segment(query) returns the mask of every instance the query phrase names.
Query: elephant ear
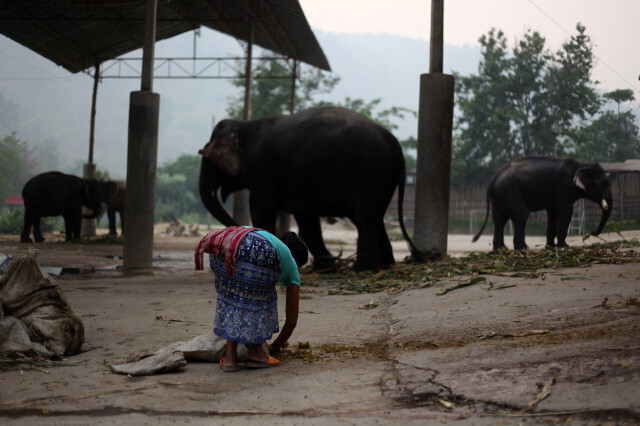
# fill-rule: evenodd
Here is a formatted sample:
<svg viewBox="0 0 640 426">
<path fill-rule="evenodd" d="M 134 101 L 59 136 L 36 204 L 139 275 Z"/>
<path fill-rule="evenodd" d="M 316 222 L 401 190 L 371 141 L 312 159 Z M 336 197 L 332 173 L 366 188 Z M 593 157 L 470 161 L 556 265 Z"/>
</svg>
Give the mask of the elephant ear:
<svg viewBox="0 0 640 426">
<path fill-rule="evenodd" d="M 217 167 L 229 175 L 234 177 L 238 175 L 240 170 L 238 133 L 224 129 L 209 142 L 199 153 L 209 160 Z"/>
<path fill-rule="evenodd" d="M 585 168 L 581 168 L 576 171 L 573 180 L 574 185 L 583 190 L 584 191 L 586 191 L 587 184 L 588 180 L 587 173 L 587 169 Z"/>
</svg>

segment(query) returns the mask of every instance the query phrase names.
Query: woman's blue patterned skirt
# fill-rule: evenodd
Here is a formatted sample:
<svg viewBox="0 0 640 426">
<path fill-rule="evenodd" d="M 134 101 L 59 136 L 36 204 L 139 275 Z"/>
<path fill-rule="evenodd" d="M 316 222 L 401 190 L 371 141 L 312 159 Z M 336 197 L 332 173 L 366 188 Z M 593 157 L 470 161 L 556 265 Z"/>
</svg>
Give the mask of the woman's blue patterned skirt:
<svg viewBox="0 0 640 426">
<path fill-rule="evenodd" d="M 210 266 L 215 275 L 215 285 L 217 293 L 217 304 L 214 322 L 214 334 L 228 340 L 248 345 L 261 344 L 271 339 L 272 335 L 279 331 L 276 284 L 281 274 L 280 260 L 276 250 L 264 237 L 252 232 L 244 237 L 238 248 L 238 256 L 235 261 L 233 276 L 227 278 L 223 255 L 219 256 L 210 255 Z"/>
</svg>

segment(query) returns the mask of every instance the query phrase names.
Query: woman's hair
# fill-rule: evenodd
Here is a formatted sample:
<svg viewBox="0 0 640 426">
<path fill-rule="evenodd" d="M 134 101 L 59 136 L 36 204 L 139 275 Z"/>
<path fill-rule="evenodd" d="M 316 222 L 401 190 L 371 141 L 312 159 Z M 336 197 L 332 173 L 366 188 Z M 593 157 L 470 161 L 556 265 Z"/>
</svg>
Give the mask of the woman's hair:
<svg viewBox="0 0 640 426">
<path fill-rule="evenodd" d="M 289 249 L 298 267 L 302 266 L 307 263 L 308 257 L 308 251 L 307 247 L 302 240 L 298 237 L 296 233 L 292 232 L 286 232 L 280 239 Z"/>
</svg>

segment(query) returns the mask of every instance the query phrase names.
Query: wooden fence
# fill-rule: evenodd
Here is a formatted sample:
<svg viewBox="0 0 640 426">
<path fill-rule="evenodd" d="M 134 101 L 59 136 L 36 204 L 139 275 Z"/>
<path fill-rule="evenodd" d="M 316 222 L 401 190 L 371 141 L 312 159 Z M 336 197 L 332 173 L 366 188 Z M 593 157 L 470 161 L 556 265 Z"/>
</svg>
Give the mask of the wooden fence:
<svg viewBox="0 0 640 426">
<path fill-rule="evenodd" d="M 633 219 L 640 220 L 640 171 L 611 172 L 610 177 L 612 181 L 613 201 L 613 209 L 609 221 L 617 221 Z M 450 218 L 473 220 L 479 219 L 483 220 L 486 210 L 486 185 L 472 185 L 462 188 L 452 188 L 450 193 L 449 214 Z M 415 193 L 414 176 L 408 175 L 403 206 L 405 222 L 408 226 L 412 226 L 415 208 Z M 581 215 L 580 206 L 584 207 L 584 222 L 591 223 L 597 223 L 601 215 L 601 208 L 591 201 L 585 200 L 584 203 L 577 202 L 574 211 L 575 218 Z M 397 190 L 387 210 L 387 219 L 397 222 Z M 529 221 L 536 222 L 546 222 L 546 214 L 543 210 L 531 214 Z"/>
</svg>

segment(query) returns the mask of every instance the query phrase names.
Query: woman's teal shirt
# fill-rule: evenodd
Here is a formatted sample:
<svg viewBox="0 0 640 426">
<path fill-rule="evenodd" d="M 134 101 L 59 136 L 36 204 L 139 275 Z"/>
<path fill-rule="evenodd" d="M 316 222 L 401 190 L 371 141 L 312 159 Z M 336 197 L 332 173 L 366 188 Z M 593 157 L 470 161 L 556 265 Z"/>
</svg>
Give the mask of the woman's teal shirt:
<svg viewBox="0 0 640 426">
<path fill-rule="evenodd" d="M 285 288 L 292 284 L 296 284 L 300 287 L 300 277 L 297 265 L 288 247 L 280 240 L 269 232 L 261 230 L 253 231 L 268 240 L 278 253 L 280 260 L 282 273 L 279 280 L 285 287 Z"/>
</svg>

